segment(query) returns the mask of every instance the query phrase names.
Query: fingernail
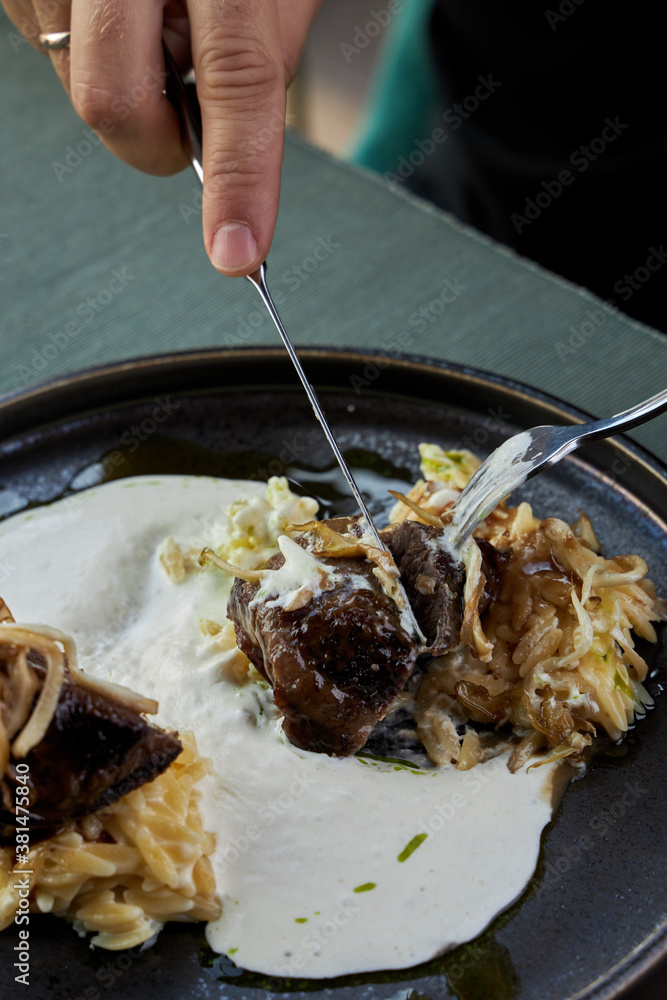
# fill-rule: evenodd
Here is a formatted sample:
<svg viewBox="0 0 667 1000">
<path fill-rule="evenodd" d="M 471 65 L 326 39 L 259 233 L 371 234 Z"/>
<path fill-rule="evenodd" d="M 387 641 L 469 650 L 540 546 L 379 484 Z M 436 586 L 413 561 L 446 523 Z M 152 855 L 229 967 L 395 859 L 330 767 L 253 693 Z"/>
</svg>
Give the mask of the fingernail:
<svg viewBox="0 0 667 1000">
<path fill-rule="evenodd" d="M 212 262 L 217 269 L 224 271 L 237 271 L 243 269 L 256 260 L 258 253 L 257 243 L 249 227 L 243 223 L 231 222 L 221 226 L 215 234 L 212 247 Z"/>
</svg>

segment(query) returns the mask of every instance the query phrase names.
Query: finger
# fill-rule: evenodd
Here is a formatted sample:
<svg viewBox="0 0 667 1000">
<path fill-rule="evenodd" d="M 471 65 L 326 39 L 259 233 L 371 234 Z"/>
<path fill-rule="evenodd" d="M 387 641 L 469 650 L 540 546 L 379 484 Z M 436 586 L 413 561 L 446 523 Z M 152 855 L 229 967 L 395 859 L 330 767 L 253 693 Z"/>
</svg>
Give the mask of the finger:
<svg viewBox="0 0 667 1000">
<path fill-rule="evenodd" d="M 34 7 L 34 3 L 23 0 L 3 0 L 3 6 L 9 18 L 23 37 L 31 43 L 38 51 L 43 52 L 38 39 L 41 30 Z"/>
<path fill-rule="evenodd" d="M 74 0 L 72 7 L 71 96 L 76 111 L 85 122 L 98 132 L 109 149 L 127 163 L 150 174 L 170 174 L 182 169 L 188 161 L 182 147 L 177 116 L 171 104 L 163 93 L 165 74 L 162 50 L 163 4 L 160 0 L 116 0 L 112 3 L 91 4 L 88 0 Z"/>
<path fill-rule="evenodd" d="M 322 5 L 323 0 L 278 0 L 278 5 L 281 33 L 283 57 L 286 74 L 286 84 L 291 83 L 296 73 L 304 46 L 309 32 L 317 13 Z"/>
<path fill-rule="evenodd" d="M 202 111 L 204 186 L 203 211 L 204 242 L 212 262 L 217 269 L 229 275 L 251 274 L 268 255 L 278 210 L 285 115 L 285 76 L 282 58 L 279 19 L 275 0 L 203 0 L 191 6 L 192 42 L 198 94 Z"/>
<path fill-rule="evenodd" d="M 71 24 L 71 0 L 33 0 L 36 17 L 40 27 L 40 33 L 50 33 L 70 30 Z M 60 80 L 68 94 L 70 93 L 70 52 L 69 48 L 58 50 L 48 50 L 48 55 Z"/>
</svg>

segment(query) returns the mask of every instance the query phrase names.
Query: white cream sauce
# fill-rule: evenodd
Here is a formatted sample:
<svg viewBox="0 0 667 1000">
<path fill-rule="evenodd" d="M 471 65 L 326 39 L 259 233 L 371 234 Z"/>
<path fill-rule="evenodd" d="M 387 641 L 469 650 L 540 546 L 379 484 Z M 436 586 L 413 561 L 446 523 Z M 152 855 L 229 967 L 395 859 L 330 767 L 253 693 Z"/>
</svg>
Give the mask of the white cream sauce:
<svg viewBox="0 0 667 1000">
<path fill-rule="evenodd" d="M 0 525 L 0 565 L 6 569 L 2 595 L 19 622 L 43 622 L 73 634 L 83 669 L 159 699 L 158 723 L 195 732 L 201 753 L 214 759 L 214 771 L 204 781 L 203 821 L 218 837 L 213 864 L 223 905 L 222 917 L 206 929 L 212 948 L 230 954 L 241 967 L 281 976 L 329 977 L 362 971 L 406 967 L 428 960 L 454 944 L 473 938 L 523 891 L 535 868 L 542 829 L 552 816 L 553 765 L 510 775 L 504 756 L 464 773 L 452 767 L 424 772 L 358 758 L 336 759 L 297 750 L 284 739 L 269 690 L 258 684 L 236 685 L 222 678 L 226 654 L 199 630 L 200 618 L 224 622 L 229 579 L 214 570 L 194 574 L 178 585 L 168 580 L 155 554 L 168 534 L 186 545 L 206 545 L 206 524 L 240 494 L 255 495 L 261 485 L 190 477 L 139 478 L 115 482 L 43 508 L 22 513 Z"/>
<path fill-rule="evenodd" d="M 271 607 L 290 607 L 303 594 L 312 598 L 318 597 L 326 590 L 333 589 L 338 574 L 320 561 L 311 549 L 302 547 L 285 534 L 278 537 L 278 546 L 284 558 L 284 563 L 279 568 L 265 572 L 255 596 L 250 606 L 260 603 L 265 603 Z"/>
</svg>

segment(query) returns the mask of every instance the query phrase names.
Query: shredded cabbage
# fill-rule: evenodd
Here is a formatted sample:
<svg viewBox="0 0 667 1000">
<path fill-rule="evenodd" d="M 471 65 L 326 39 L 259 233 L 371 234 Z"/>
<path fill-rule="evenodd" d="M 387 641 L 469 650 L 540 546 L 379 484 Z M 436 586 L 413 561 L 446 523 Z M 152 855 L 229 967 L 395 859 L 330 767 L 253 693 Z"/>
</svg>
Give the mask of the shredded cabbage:
<svg viewBox="0 0 667 1000">
<path fill-rule="evenodd" d="M 538 763 L 568 757 L 575 762 L 597 728 L 618 741 L 653 702 L 643 684 L 648 666 L 635 648 L 633 633 L 655 643 L 657 637 L 653 623 L 667 618 L 666 604 L 657 598 L 653 585 L 646 579 L 647 565 L 637 554 L 603 559 L 593 527 L 584 513 L 572 527 L 557 518 L 536 519 L 528 502 L 509 508 L 503 501 L 473 533 L 511 554 L 508 565 L 502 570 L 498 598 L 486 607 L 484 600 L 485 578 L 480 551 L 474 539 L 462 555 L 466 568 L 461 648 L 433 662 L 417 698 L 416 716 L 428 753 L 436 763 L 458 759 L 451 749 L 452 729 L 439 717 L 446 715 L 460 724 L 465 719 L 498 727 L 510 724 L 521 738 L 509 764 L 517 770 L 541 750 L 548 753 Z M 453 503 L 481 462 L 468 451 L 445 451 L 435 444 L 420 444 L 422 475 L 407 496 L 430 513 L 442 514 Z M 418 516 L 404 507 L 392 510 L 391 521 Z"/>
<path fill-rule="evenodd" d="M 424 443 L 419 445 L 419 450 L 421 458 L 420 468 L 426 480 L 439 482 L 462 490 L 481 463 L 480 459 L 468 450 L 453 450 L 445 451 L 437 445 Z"/>
<path fill-rule="evenodd" d="M 208 546 L 219 558 L 243 570 L 252 570 L 262 567 L 270 557 L 279 551 L 278 540 L 288 525 L 305 523 L 316 516 L 319 506 L 314 498 L 297 496 L 291 491 L 286 477 L 270 477 L 264 495 L 238 499 L 209 527 Z M 203 546 L 184 548 L 170 536 L 162 542 L 158 555 L 164 570 L 174 583 L 182 583 L 188 575 L 201 570 L 199 558 Z"/>
</svg>

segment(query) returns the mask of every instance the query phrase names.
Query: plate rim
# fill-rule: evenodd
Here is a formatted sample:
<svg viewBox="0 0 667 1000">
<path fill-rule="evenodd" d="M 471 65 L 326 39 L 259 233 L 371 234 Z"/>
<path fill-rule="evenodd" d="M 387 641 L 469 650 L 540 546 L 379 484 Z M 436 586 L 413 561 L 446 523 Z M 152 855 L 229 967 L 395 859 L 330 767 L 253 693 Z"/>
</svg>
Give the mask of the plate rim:
<svg viewBox="0 0 667 1000">
<path fill-rule="evenodd" d="M 151 376 L 158 378 L 166 373 L 183 377 L 188 371 L 202 365 L 248 365 L 254 360 L 277 362 L 288 372 L 293 370 L 283 347 L 259 346 L 211 347 L 145 355 L 123 361 L 112 361 L 64 373 L 0 395 L 0 446 L 45 426 L 82 415 L 95 409 L 95 405 L 81 406 L 76 402 L 84 395 L 123 379 L 119 396 L 101 405 L 121 406 L 142 399 L 141 383 Z M 320 346 L 296 348 L 304 366 L 333 360 L 339 365 L 381 365 L 382 369 L 454 378 L 471 386 L 490 385 L 503 393 L 532 403 L 553 414 L 555 422 L 565 420 L 572 425 L 594 419 L 591 414 L 546 391 L 519 380 L 471 366 L 411 353 Z M 568 1000 L 625 1000 L 658 970 L 667 971 L 667 922 L 637 954 L 627 956 L 623 963 L 597 982 L 570 996 Z M 622 434 L 610 439 L 618 449 L 630 452 L 667 490 L 667 464 L 641 444 Z M 314 384 L 323 391 L 354 392 L 353 388 L 335 383 L 328 385 L 319 378 Z M 380 384 L 363 392 L 387 396 L 397 394 Z M 48 404 L 55 399 L 62 411 L 49 414 Z M 277 382 L 272 388 L 292 389 L 285 382 Z M 193 387 L 186 392 L 206 392 L 208 387 Z M 232 387 L 241 390 L 252 381 L 247 380 Z M 294 373 L 294 391 L 303 391 Z M 33 416 L 40 413 L 46 418 L 37 422 Z M 9 434 L 4 432 L 8 420 Z M 416 398 L 411 392 L 405 397 Z"/>
<path fill-rule="evenodd" d="M 23 413 L 30 404 L 37 405 L 45 398 L 60 397 L 76 389 L 107 382 L 122 375 L 129 376 L 134 383 L 149 373 L 191 367 L 208 361 L 246 363 L 254 357 L 264 360 L 274 360 L 287 365 L 289 360 L 284 348 L 267 345 L 234 347 L 209 347 L 143 355 L 125 360 L 107 362 L 78 369 L 0 394 L 0 441 L 13 437 L 1 432 L 4 419 Z M 384 368 L 431 374 L 435 372 L 445 377 L 450 374 L 458 380 L 473 384 L 487 383 L 513 396 L 527 398 L 566 420 L 573 425 L 595 419 L 595 415 L 529 383 L 474 366 L 407 352 L 390 352 L 371 349 L 357 350 L 343 346 L 328 346 L 306 347 L 297 345 L 296 349 L 302 361 L 313 363 L 331 359 L 339 363 L 344 361 L 371 364 L 382 361 Z M 614 440 L 626 446 L 667 481 L 667 463 L 641 444 L 623 434 L 603 440 Z M 383 395 L 383 389 L 369 390 Z M 128 394 L 126 401 L 138 398 Z M 294 389 L 300 388 L 295 376 Z"/>
</svg>

